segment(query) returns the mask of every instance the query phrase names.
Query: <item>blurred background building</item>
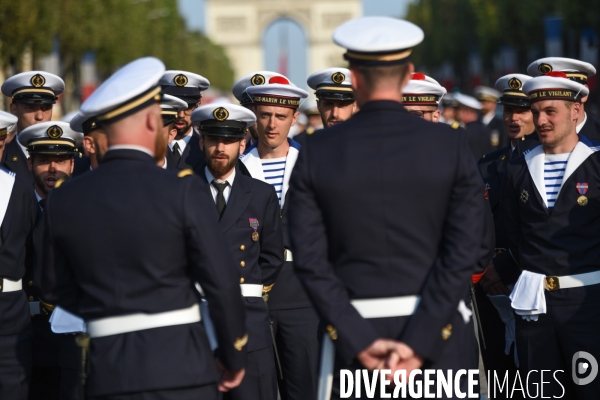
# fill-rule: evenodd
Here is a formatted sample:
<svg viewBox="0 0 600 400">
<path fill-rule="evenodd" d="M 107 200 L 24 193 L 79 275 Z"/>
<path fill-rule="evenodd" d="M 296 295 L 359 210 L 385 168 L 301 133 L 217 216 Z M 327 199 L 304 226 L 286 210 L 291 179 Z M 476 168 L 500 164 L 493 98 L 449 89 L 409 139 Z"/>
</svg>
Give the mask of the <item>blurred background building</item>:
<svg viewBox="0 0 600 400">
<path fill-rule="evenodd" d="M 98 84 L 120 66 L 138 57 L 152 55 L 161 58 L 169 68 L 195 71 L 211 80 L 211 89 L 205 100 L 228 94 L 235 78 L 254 70 L 268 69 L 287 74 L 296 85 L 306 88 L 306 76 L 321 68 L 344 65 L 342 50 L 332 43 L 331 34 L 337 25 L 361 15 L 381 15 L 406 18 L 418 24 L 425 32 L 425 41 L 415 49 L 413 59 L 418 69 L 436 78 L 448 89 L 469 93 L 479 83 L 492 86 L 498 77 L 509 72 L 524 72 L 531 61 L 544 56 L 562 56 L 580 59 L 598 66 L 598 55 L 600 24 L 600 1 L 577 0 L 244 0 L 0 0 L 0 81 L 13 74 L 32 69 L 44 69 L 62 76 L 67 84 L 58 106 L 65 112 L 76 109 Z M 597 78 L 588 80 L 592 91 L 588 111 L 597 115 Z M 6 109 L 8 99 L 3 99 L 0 108 Z"/>
</svg>

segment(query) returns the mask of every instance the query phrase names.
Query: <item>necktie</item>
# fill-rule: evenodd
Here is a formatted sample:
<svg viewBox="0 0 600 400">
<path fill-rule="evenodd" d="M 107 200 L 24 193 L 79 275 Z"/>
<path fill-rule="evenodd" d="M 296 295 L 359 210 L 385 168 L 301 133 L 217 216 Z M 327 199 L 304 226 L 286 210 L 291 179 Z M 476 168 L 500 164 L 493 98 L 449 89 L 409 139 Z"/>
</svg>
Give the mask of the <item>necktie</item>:
<svg viewBox="0 0 600 400">
<path fill-rule="evenodd" d="M 172 150 L 175 157 L 176 162 L 179 163 L 180 159 L 181 159 L 180 148 L 178 143 L 175 143 L 173 146 Z"/>
<path fill-rule="evenodd" d="M 216 205 L 220 216 L 222 215 L 223 211 L 225 208 L 226 204 L 224 196 L 224 191 L 227 186 L 229 186 L 229 182 L 219 183 L 214 180 L 213 179 L 212 184 L 218 191 L 216 198 Z"/>
<path fill-rule="evenodd" d="M 42 211 L 44 211 L 46 206 L 46 199 L 41 199 L 39 202 L 39 206 L 41 207 Z"/>
</svg>

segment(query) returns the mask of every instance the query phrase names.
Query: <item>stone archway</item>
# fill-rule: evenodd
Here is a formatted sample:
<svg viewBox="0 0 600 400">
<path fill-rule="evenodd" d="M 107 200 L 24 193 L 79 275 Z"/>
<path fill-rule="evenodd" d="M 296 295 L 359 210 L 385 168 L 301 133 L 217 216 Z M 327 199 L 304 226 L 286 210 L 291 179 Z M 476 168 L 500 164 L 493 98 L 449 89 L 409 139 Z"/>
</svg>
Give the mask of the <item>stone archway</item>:
<svg viewBox="0 0 600 400">
<path fill-rule="evenodd" d="M 344 22 L 362 15 L 361 0 L 206 0 L 206 34 L 213 41 L 223 46 L 232 64 L 236 79 L 252 71 L 264 69 L 264 54 L 262 46 L 262 40 L 265 29 L 276 20 L 283 18 L 293 19 L 304 28 L 307 40 L 307 70 L 309 74 L 317 70 L 345 64 L 342 57 L 344 50 L 333 43 L 331 37 L 335 28 Z"/>
</svg>

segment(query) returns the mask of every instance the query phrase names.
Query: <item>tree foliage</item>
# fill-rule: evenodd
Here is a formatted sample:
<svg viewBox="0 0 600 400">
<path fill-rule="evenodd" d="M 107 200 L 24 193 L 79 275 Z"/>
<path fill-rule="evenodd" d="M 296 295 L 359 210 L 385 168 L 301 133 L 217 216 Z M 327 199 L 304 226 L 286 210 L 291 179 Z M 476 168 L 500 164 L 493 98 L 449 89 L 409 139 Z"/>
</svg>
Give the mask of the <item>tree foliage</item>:
<svg viewBox="0 0 600 400">
<path fill-rule="evenodd" d="M 25 51 L 31 51 L 34 62 L 51 51 L 54 43 L 58 40 L 61 63 L 65 74 L 76 74 L 79 62 L 85 53 L 94 52 L 99 73 L 103 79 L 129 61 L 144 56 L 154 56 L 160 58 L 168 69 L 179 69 L 192 71 L 207 77 L 213 86 L 228 91 L 233 81 L 233 71 L 223 49 L 213 43 L 201 33 L 187 30 L 184 20 L 177 10 L 177 0 L 0 0 L 0 64 L 12 66 L 15 72 L 19 72 L 23 66 L 18 62 Z"/>
<path fill-rule="evenodd" d="M 550 16 L 558 16 L 563 18 L 563 30 L 564 55 L 577 58 L 579 54 L 579 39 L 582 29 L 591 28 L 600 34 L 600 2 L 582 0 L 418 0 L 409 5 L 407 19 L 419 25 L 425 31 L 425 41 L 414 50 L 414 59 L 417 64 L 427 68 L 437 68 L 445 62 L 450 62 L 459 76 L 468 70 L 469 54 L 475 52 L 481 56 L 484 70 L 491 71 L 494 57 L 502 46 L 508 45 L 516 51 L 519 71 L 523 71 L 532 60 L 531 57 L 544 57 L 545 32 L 544 27 L 544 18 Z"/>
</svg>

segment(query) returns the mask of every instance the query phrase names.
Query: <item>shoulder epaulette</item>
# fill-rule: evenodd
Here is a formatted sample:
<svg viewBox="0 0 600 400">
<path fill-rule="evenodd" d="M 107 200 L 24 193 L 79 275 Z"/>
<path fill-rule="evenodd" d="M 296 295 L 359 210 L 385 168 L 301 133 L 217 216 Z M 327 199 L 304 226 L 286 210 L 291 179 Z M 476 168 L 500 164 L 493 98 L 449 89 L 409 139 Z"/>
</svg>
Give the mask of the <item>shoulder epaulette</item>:
<svg viewBox="0 0 600 400">
<path fill-rule="evenodd" d="M 177 175 L 179 178 L 183 178 L 187 176 L 190 176 L 194 174 L 193 170 L 188 168 L 189 169 L 186 169 L 179 171 Z"/>
<path fill-rule="evenodd" d="M 245 334 L 244 336 L 240 338 L 236 338 L 235 343 L 234 341 L 234 346 L 237 351 L 242 351 L 243 347 L 247 344 L 248 340 L 248 334 Z"/>
<path fill-rule="evenodd" d="M 65 178 L 60 178 L 55 182 L 54 189 L 58 189 L 66 180 Z"/>
</svg>

